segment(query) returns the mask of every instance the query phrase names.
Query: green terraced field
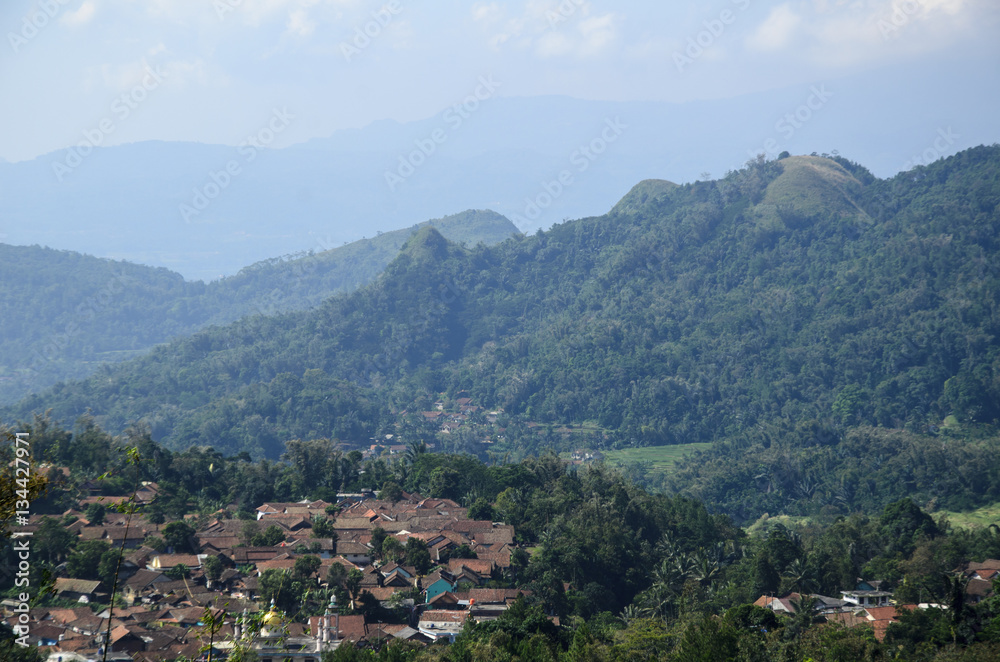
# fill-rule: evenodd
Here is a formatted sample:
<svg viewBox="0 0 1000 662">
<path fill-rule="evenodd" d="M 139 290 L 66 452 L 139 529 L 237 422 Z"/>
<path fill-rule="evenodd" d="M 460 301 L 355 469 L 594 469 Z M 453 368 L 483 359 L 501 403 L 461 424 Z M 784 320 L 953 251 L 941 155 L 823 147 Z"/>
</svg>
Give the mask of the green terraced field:
<svg viewBox="0 0 1000 662">
<path fill-rule="evenodd" d="M 694 443 L 687 444 L 629 449 L 617 451 L 608 451 L 604 453 L 606 460 L 609 464 L 626 463 L 649 463 L 654 471 L 666 473 L 670 471 L 677 460 L 687 456 L 695 451 L 708 449 L 713 444 L 709 443 Z"/>
<path fill-rule="evenodd" d="M 942 515 L 946 515 L 951 523 L 955 526 L 970 529 L 978 529 L 987 527 L 993 524 L 1000 525 L 1000 503 L 996 503 L 976 510 L 964 512 L 938 511 L 932 514 L 936 518 Z"/>
</svg>

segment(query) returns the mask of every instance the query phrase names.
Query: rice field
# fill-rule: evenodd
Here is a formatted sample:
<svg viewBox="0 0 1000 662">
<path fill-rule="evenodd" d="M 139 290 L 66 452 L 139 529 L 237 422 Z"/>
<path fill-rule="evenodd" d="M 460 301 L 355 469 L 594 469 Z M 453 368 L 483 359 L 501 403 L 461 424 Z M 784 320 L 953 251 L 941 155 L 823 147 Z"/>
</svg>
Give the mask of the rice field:
<svg viewBox="0 0 1000 662">
<path fill-rule="evenodd" d="M 604 455 L 607 462 L 612 465 L 620 463 L 648 463 L 653 471 L 664 473 L 669 473 L 678 460 L 687 456 L 696 451 L 707 449 L 711 447 L 712 443 L 694 443 L 686 444 L 629 449 L 614 451 L 605 451 Z"/>
</svg>

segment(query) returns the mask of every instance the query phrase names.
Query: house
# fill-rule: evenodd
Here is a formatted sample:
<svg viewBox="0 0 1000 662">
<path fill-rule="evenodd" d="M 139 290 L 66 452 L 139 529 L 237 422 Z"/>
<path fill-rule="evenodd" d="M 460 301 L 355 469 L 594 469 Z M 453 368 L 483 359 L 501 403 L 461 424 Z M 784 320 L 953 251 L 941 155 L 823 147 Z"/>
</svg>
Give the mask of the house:
<svg viewBox="0 0 1000 662">
<path fill-rule="evenodd" d="M 417 629 L 422 634 L 433 641 L 447 640 L 449 643 L 453 643 L 456 637 L 461 631 L 469 615 L 469 611 L 431 610 L 423 613 L 420 618 Z"/>
<path fill-rule="evenodd" d="M 122 594 L 128 604 L 132 604 L 137 600 L 147 593 L 152 592 L 154 584 L 159 583 L 165 583 L 172 580 L 162 573 L 147 569 L 141 569 L 124 582 L 122 589 Z"/>
<path fill-rule="evenodd" d="M 275 502 L 265 503 L 256 509 L 258 521 L 267 516 L 282 515 L 286 514 L 303 515 L 310 519 L 313 515 L 326 515 L 325 510 L 329 503 L 321 500 L 313 501 L 306 500 L 301 502 L 288 503 L 284 502 Z"/>
<path fill-rule="evenodd" d="M 387 563 L 379 568 L 379 571 L 387 578 L 395 572 L 408 579 L 413 579 L 417 575 L 415 567 L 401 565 L 394 563 Z"/>
<path fill-rule="evenodd" d="M 484 584 L 490 580 L 494 569 L 492 561 L 481 559 L 450 559 L 447 566 L 449 573 L 455 578 L 456 582 L 469 582 L 475 585 L 480 585 Z"/>
<path fill-rule="evenodd" d="M 113 548 L 121 548 L 124 543 L 125 549 L 135 550 L 141 546 L 146 536 L 146 531 L 135 527 L 117 526 L 105 526 L 104 539 L 110 542 Z"/>
<path fill-rule="evenodd" d="M 429 602 L 436 596 L 446 592 L 454 592 L 456 586 L 454 581 L 449 572 L 439 570 L 423 578 L 421 582 L 425 596 L 425 602 Z"/>
<path fill-rule="evenodd" d="M 458 595 L 449 591 L 437 594 L 426 602 L 430 609 L 456 609 L 463 608 L 468 605 L 460 605 L 460 601 Z"/>
<path fill-rule="evenodd" d="M 974 605 L 994 595 L 993 584 L 1000 576 L 1000 560 L 988 559 L 982 562 L 967 564 L 962 574 L 969 580 L 966 589 L 967 600 Z"/>
<path fill-rule="evenodd" d="M 892 606 L 870 607 L 865 609 L 863 613 L 868 623 L 873 629 L 877 640 L 881 642 L 885 638 L 888 627 L 893 623 L 898 621 L 898 616 L 901 610 L 910 610 L 917 609 L 918 605 L 901 605 L 897 606 Z"/>
<path fill-rule="evenodd" d="M 132 654 L 145 650 L 145 641 L 137 634 L 124 625 L 120 625 L 112 630 L 110 636 L 110 645 L 109 650 L 112 652 L 120 652 Z"/>
<path fill-rule="evenodd" d="M 781 598 L 777 597 L 763 595 L 752 603 L 756 606 L 769 609 L 777 613 L 794 614 L 795 608 L 791 601 L 800 599 L 800 595 L 796 593 L 792 593 Z"/>
<path fill-rule="evenodd" d="M 972 562 L 968 563 L 963 573 L 968 577 L 987 581 L 991 581 L 1000 574 L 1000 560 L 994 559 L 988 559 L 980 563 Z"/>
<path fill-rule="evenodd" d="M 151 559 L 147 567 L 150 569 L 165 572 L 170 570 L 178 566 L 183 565 L 190 570 L 201 568 L 205 555 L 177 554 L 159 554 Z"/>
<path fill-rule="evenodd" d="M 371 561 L 371 550 L 367 545 L 355 542 L 338 540 L 336 544 L 336 554 L 345 558 L 352 563 L 359 565 L 368 565 Z"/>
<path fill-rule="evenodd" d="M 136 502 L 140 505 L 147 505 L 153 502 L 158 495 L 160 488 L 157 483 L 148 481 L 143 481 L 142 486 L 135 493 Z"/>
<path fill-rule="evenodd" d="M 94 599 L 94 595 L 101 582 L 94 581 L 66 578 L 56 578 L 54 588 L 57 597 L 65 599 L 74 600 L 83 603 L 89 603 Z"/>
<path fill-rule="evenodd" d="M 874 607 L 888 607 L 892 596 L 892 592 L 875 590 L 855 590 L 851 591 L 842 591 L 842 598 L 844 602 L 863 608 Z"/>
</svg>

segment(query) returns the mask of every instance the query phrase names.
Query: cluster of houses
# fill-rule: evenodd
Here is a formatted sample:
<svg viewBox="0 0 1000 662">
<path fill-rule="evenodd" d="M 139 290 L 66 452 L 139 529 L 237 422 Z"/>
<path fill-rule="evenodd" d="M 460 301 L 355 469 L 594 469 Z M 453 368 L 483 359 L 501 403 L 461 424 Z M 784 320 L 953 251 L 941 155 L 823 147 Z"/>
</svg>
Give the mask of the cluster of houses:
<svg viewBox="0 0 1000 662">
<path fill-rule="evenodd" d="M 198 554 L 162 552 L 144 544 L 164 528 L 135 515 L 126 533 L 122 514 L 113 513 L 98 526 L 82 517 L 69 527 L 84 540 L 100 540 L 126 547 L 119 579 L 118 606 L 95 614 L 87 603 L 109 604 L 109 595 L 98 582 L 69 577 L 57 578 L 54 589 L 60 605 L 79 603 L 75 607 L 37 608 L 30 613 L 29 643 L 43 648 L 51 662 L 81 662 L 102 659 L 107 646 L 107 659 L 155 662 L 180 658 L 207 659 L 206 616 L 219 613 L 223 626 L 211 637 L 216 660 L 226 656 L 226 649 L 246 631 L 247 616 L 260 615 L 267 626 L 253 644 L 260 661 L 319 662 L 323 652 L 341 645 L 378 646 L 393 638 L 423 644 L 453 639 L 469 616 L 479 621 L 498 618 L 525 591 L 486 586 L 509 575 L 514 539 L 513 527 L 494 522 L 470 520 L 466 509 L 447 499 L 427 499 L 407 493 L 397 502 L 379 501 L 369 494 L 341 495 L 337 510 L 326 502 L 266 503 L 257 508 L 256 521 L 227 518 L 223 512 L 198 526 L 194 541 Z M 270 569 L 292 572 L 297 558 L 307 553 L 320 559 L 314 577 L 323 588 L 334 564 L 362 572 L 358 596 L 408 615 L 403 623 L 366 622 L 365 616 L 335 608 L 304 623 L 293 623 L 261 601 L 260 576 Z M 425 543 L 432 562 L 431 572 L 422 577 L 414 567 L 376 559 L 372 547 L 373 532 L 378 529 L 404 546 L 413 537 Z M 248 546 L 248 528 L 261 532 L 278 527 L 282 540 L 271 546 Z M 331 520 L 336 537 L 314 538 L 313 525 L 321 519 Z M 4 616 L 11 625 L 17 621 L 11 605 L 4 605 Z M 154 499 L 156 485 L 145 487 Z"/>
<path fill-rule="evenodd" d="M 881 589 L 881 582 L 869 582 L 859 579 L 854 589 L 842 591 L 839 599 L 815 594 L 806 596 L 793 592 L 781 597 L 761 596 L 753 604 L 787 615 L 794 614 L 805 596 L 814 598 L 813 609 L 828 622 L 835 623 L 848 627 L 865 626 L 873 628 L 876 640 L 883 641 L 889 626 L 898 621 L 900 612 L 927 608 L 949 609 L 946 605 L 931 603 L 907 604 L 895 604 L 892 599 L 893 593 Z M 961 571 L 966 581 L 965 589 L 967 602 L 973 605 L 993 595 L 993 580 L 1000 576 L 1000 560 L 991 559 L 980 563 L 970 563 Z"/>
<path fill-rule="evenodd" d="M 502 410 L 486 411 L 480 407 L 472 404 L 472 399 L 468 397 L 459 397 L 454 402 L 453 411 L 446 411 L 446 403 L 442 400 L 435 402 L 433 410 L 420 412 L 423 419 L 427 422 L 438 425 L 439 432 L 449 434 L 459 429 L 475 414 L 482 411 L 485 422 L 495 424 Z"/>
</svg>

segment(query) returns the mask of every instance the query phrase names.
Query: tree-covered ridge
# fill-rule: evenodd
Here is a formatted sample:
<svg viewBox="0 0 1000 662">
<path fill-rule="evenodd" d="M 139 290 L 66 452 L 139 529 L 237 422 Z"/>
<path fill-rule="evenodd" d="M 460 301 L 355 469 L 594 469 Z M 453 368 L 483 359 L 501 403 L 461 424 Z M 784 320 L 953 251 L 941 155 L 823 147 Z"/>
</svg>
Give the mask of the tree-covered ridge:
<svg viewBox="0 0 1000 662">
<path fill-rule="evenodd" d="M 209 283 L 185 281 L 180 275 L 166 270 L 39 247 L 0 246 L 0 313 L 5 321 L 0 348 L 0 403 L 10 403 L 57 382 L 87 376 L 100 364 L 116 362 L 144 353 L 156 345 L 212 325 L 227 324 L 244 317 L 313 308 L 335 293 L 350 290 L 373 280 L 398 253 L 408 237 L 422 225 L 432 225 L 454 242 L 496 244 L 518 233 L 513 223 L 491 211 L 472 210 L 331 249 L 321 240 L 315 251 L 250 265 L 234 276 Z"/>
<path fill-rule="evenodd" d="M 62 420 L 71 420 L 89 407 L 114 430 L 144 416 L 159 437 L 175 443 L 212 443 L 196 433 L 174 436 L 193 410 L 253 388 L 268 390 L 279 375 L 349 381 L 367 389 L 382 410 L 401 409 L 443 390 L 467 389 L 477 401 L 540 421 L 597 421 L 625 444 L 677 443 L 733 437 L 760 423 L 834 418 L 834 424 L 927 425 L 950 415 L 988 423 L 997 417 L 996 346 L 998 280 L 995 266 L 999 160 L 997 147 L 982 147 L 880 183 L 855 164 L 808 157 L 754 163 L 720 181 L 661 188 L 634 209 L 563 224 L 543 233 L 491 247 L 458 250 L 432 231 L 419 232 L 376 283 L 305 314 L 252 319 L 185 339 L 78 386 L 69 385 L 19 405 L 18 414 L 51 406 Z M 240 416 L 263 415 L 245 407 Z"/>
<path fill-rule="evenodd" d="M 251 319 L 201 332 L 81 383 L 63 385 L 8 410 L 7 419 L 52 407 L 59 420 L 70 421 L 90 407 L 100 422 L 116 431 L 141 418 L 152 424 L 155 437 L 180 447 L 198 443 L 275 454 L 283 439 L 318 433 L 362 442 L 375 429 L 390 432 L 391 412 L 428 406 L 439 393 L 466 390 L 476 402 L 539 422 L 597 422 L 613 445 L 642 445 L 737 439 L 759 425 L 782 425 L 817 419 L 827 426 L 872 425 L 930 431 L 951 414 L 963 423 L 991 423 L 998 418 L 998 291 L 997 254 L 1000 147 L 980 147 L 882 182 L 847 160 L 803 157 L 755 162 L 717 182 L 654 186 L 635 202 L 605 216 L 564 223 L 548 231 L 489 247 L 457 248 L 429 227 L 416 234 L 376 282 L 306 313 Z M 338 423 L 341 417 L 362 422 L 351 433 Z M 296 425 L 275 423 L 282 407 Z"/>
</svg>

